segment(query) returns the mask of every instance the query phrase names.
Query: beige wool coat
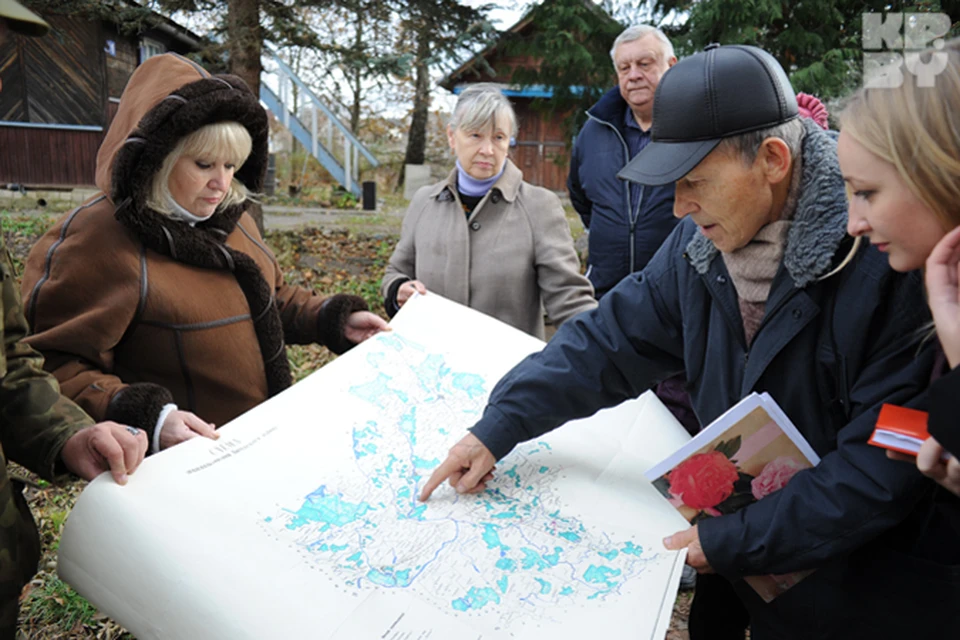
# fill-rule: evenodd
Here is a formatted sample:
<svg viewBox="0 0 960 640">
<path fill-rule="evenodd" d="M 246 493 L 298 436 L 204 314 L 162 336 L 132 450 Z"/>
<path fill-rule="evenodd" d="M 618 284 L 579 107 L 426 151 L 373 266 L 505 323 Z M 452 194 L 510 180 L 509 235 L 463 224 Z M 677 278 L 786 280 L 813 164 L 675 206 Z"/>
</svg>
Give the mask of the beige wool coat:
<svg viewBox="0 0 960 640">
<path fill-rule="evenodd" d="M 457 193 L 455 169 L 444 181 L 417 191 L 405 215 L 400 240 L 389 262 L 380 290 L 385 298 L 398 281 L 420 280 L 428 290 L 487 314 L 536 337 L 544 339 L 543 308 L 556 326 L 580 312 L 596 307 L 592 285 L 580 272 L 580 264 L 559 198 L 551 192 L 523 181 L 521 171 L 508 159 L 502 176 L 467 218 Z"/>
</svg>

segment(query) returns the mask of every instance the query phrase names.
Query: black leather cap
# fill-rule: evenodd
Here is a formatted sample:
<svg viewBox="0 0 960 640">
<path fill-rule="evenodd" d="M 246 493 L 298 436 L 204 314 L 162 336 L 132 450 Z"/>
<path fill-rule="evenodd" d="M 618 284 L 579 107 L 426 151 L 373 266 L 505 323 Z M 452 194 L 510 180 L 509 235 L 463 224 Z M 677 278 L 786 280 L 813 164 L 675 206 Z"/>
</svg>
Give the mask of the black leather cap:
<svg viewBox="0 0 960 640">
<path fill-rule="evenodd" d="M 663 75 L 655 93 L 651 142 L 618 173 L 619 178 L 650 185 L 668 184 L 681 178 L 703 160 L 724 138 L 781 124 L 799 116 L 795 93 L 783 69 L 773 56 L 757 47 L 741 45 L 720 46 L 712 44 L 702 52 L 679 61 Z"/>
</svg>

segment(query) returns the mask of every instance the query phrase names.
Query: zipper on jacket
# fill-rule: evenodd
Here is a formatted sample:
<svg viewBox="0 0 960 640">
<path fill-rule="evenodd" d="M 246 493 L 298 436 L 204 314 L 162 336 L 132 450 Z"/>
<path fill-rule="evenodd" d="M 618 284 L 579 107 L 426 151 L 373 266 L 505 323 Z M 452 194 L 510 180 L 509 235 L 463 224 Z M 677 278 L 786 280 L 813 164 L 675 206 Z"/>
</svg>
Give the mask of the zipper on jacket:
<svg viewBox="0 0 960 640">
<path fill-rule="evenodd" d="M 630 219 L 630 273 L 636 272 L 635 257 L 635 231 L 639 217 L 639 210 L 644 197 L 645 185 L 640 184 L 640 193 L 636 208 Z M 628 184 L 628 192 L 630 188 Z"/>
<path fill-rule="evenodd" d="M 631 190 L 627 180 L 623 180 L 626 211 L 628 215 L 629 229 L 629 273 L 635 272 L 635 237 L 634 233 L 639 216 L 639 210 L 643 197 L 644 185 L 640 185 L 640 196 L 635 210 L 631 205 Z M 623 149 L 625 160 L 624 166 L 630 162 L 629 148 L 619 130 L 611 123 L 601 119 L 593 115 L 587 110 L 586 115 L 591 119 L 602 125 L 612 129 L 620 141 Z"/>
</svg>

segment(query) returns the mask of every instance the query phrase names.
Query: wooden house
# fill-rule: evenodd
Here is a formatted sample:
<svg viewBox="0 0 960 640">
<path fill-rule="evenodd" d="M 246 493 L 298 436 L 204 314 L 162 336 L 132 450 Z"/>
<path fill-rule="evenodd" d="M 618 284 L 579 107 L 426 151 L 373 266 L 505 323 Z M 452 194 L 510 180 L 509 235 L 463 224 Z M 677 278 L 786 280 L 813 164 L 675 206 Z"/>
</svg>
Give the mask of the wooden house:
<svg viewBox="0 0 960 640">
<path fill-rule="evenodd" d="M 96 153 L 117 108 L 122 91 L 135 68 L 149 57 L 170 51 L 183 54 L 198 50 L 202 44 L 200 36 L 156 13 L 156 25 L 139 34 L 125 34 L 112 22 L 73 16 L 45 14 L 39 11 L 51 26 L 50 32 L 42 38 L 31 38 L 10 33 L 0 47 L 0 188 L 16 185 L 34 188 L 94 186 Z"/>
<path fill-rule="evenodd" d="M 546 115 L 534 109 L 532 104 L 535 99 L 549 99 L 552 95 L 552 88 L 544 86 L 515 86 L 510 80 L 516 67 L 538 68 L 540 59 L 528 56 L 524 57 L 506 54 L 498 40 L 441 80 L 439 85 L 458 95 L 470 84 L 481 82 L 494 82 L 504 85 L 503 93 L 509 97 L 519 121 L 519 129 L 515 145 L 510 152 L 510 158 L 523 172 L 526 182 L 558 192 L 566 193 L 566 181 L 569 168 L 570 140 L 564 129 L 563 123 L 569 112 Z M 505 31 L 513 37 L 528 37 L 537 27 L 537 7 L 528 12 L 514 25 Z M 590 0 L 584 0 L 597 20 L 616 24 L 613 18 Z M 611 87 L 617 81 L 611 64 Z M 553 0 L 544 0 L 545 5 Z"/>
</svg>

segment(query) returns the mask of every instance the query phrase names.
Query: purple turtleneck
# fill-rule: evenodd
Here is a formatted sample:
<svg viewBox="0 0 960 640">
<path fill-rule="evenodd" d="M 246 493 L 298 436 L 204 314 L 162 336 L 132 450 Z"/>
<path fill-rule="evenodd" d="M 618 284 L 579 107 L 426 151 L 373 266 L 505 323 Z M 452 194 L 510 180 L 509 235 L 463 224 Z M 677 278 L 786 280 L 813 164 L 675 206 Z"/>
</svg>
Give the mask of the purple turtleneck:
<svg viewBox="0 0 960 640">
<path fill-rule="evenodd" d="M 489 179 L 481 180 L 471 177 L 463 168 L 458 159 L 456 165 L 458 174 L 457 181 L 457 188 L 460 193 L 468 196 L 477 197 L 483 197 L 502 175 L 505 169 L 506 161 L 499 173 Z"/>
</svg>

